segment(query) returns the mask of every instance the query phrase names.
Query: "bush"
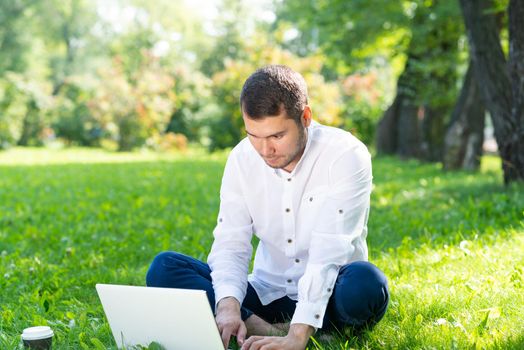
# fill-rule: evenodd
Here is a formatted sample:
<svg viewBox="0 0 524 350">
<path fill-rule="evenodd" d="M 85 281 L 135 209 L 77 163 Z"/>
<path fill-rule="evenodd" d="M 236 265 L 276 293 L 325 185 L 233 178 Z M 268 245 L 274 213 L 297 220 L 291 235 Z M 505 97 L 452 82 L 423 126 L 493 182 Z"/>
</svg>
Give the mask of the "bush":
<svg viewBox="0 0 524 350">
<path fill-rule="evenodd" d="M 52 126 L 55 131 L 57 137 L 61 138 L 68 144 L 76 144 L 86 146 L 100 146 L 100 141 L 103 137 L 102 127 L 94 118 L 89 108 L 88 103 L 94 94 L 94 82 L 92 77 L 84 76 L 75 76 L 67 78 L 62 86 L 58 95 L 55 100 L 55 106 L 53 112 L 54 116 Z"/>
<path fill-rule="evenodd" d="M 159 151 L 167 152 L 168 151 L 186 151 L 188 144 L 188 139 L 185 135 L 169 132 L 162 135 L 157 135 L 147 140 L 146 145 L 154 150 Z"/>
<path fill-rule="evenodd" d="M 383 97 L 381 93 L 380 83 L 378 80 L 376 71 L 365 74 L 358 73 L 348 76 L 341 81 L 341 85 L 343 94 L 343 118 L 342 127 L 356 136 L 363 142 L 369 145 L 373 143 L 376 126 L 383 112 Z"/>
<path fill-rule="evenodd" d="M 189 141 L 193 141 L 200 142 L 202 137 L 202 128 L 204 121 L 207 107 L 212 103 L 210 87 L 211 87 L 211 80 L 203 75 L 201 72 L 191 70 L 188 66 L 182 65 L 178 65 L 174 71 L 174 75 L 175 83 L 173 88 L 176 98 L 174 102 L 174 110 L 170 117 L 170 120 L 166 131 L 172 133 L 185 135 Z"/>
<path fill-rule="evenodd" d="M 95 120 L 101 127 L 105 134 L 118 143 L 118 150 L 126 151 L 144 144 L 148 138 L 164 133 L 169 122 L 173 109 L 175 95 L 172 90 L 174 82 L 173 77 L 160 67 L 151 57 L 150 61 L 134 73 L 132 77 L 126 77 L 122 64 L 115 58 L 112 66 L 100 72 L 100 82 L 93 98 L 88 102 L 88 106 Z"/>
<path fill-rule="evenodd" d="M 0 148 L 5 148 L 15 144 L 37 146 L 42 144 L 42 132 L 49 123 L 49 112 L 53 103 L 53 99 L 50 93 L 51 88 L 49 84 L 45 84 L 41 82 L 30 79 L 20 74 L 14 73 L 7 73 L 0 81 Z"/>
</svg>

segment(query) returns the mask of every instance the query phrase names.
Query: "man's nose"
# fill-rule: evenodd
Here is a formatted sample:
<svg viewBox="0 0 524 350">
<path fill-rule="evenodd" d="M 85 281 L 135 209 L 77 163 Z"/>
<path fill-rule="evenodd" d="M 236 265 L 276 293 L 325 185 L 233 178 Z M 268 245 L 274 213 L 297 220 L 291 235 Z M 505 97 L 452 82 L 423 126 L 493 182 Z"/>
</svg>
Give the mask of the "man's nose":
<svg viewBox="0 0 524 350">
<path fill-rule="evenodd" d="M 271 156 L 274 152 L 274 148 L 272 144 L 269 140 L 265 139 L 263 139 L 261 143 L 261 148 L 260 153 L 261 151 L 262 156 L 266 157 Z"/>
</svg>

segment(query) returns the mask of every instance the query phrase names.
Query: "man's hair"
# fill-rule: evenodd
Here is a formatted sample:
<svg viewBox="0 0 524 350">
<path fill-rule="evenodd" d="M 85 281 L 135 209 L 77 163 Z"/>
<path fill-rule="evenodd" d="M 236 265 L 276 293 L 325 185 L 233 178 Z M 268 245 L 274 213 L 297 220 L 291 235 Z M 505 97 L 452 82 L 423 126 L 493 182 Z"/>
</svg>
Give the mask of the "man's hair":
<svg viewBox="0 0 524 350">
<path fill-rule="evenodd" d="M 268 116 L 276 116 L 280 114 L 283 107 L 289 117 L 299 124 L 304 109 L 308 102 L 307 87 L 305 80 L 301 75 L 285 65 L 270 65 L 259 69 L 252 74 L 246 81 L 243 86 L 240 98 L 240 105 L 241 109 L 249 118 L 256 119 L 262 118 Z"/>
</svg>

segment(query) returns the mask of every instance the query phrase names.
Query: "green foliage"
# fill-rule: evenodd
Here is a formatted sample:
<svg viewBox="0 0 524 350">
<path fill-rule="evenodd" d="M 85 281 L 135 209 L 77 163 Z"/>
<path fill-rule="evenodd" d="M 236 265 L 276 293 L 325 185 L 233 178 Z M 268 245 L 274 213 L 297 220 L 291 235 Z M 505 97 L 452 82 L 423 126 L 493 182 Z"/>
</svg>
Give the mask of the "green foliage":
<svg viewBox="0 0 524 350">
<path fill-rule="evenodd" d="M 231 147 L 237 144 L 243 136 L 243 122 L 239 104 L 240 93 L 242 85 L 245 80 L 253 70 L 252 64 L 235 61 L 229 61 L 225 70 L 214 75 L 211 90 L 214 98 L 219 109 L 219 115 L 212 115 L 208 122 L 210 143 L 209 147 L 211 151 Z"/>
<path fill-rule="evenodd" d="M 143 65 L 138 69 L 134 69 L 131 78 L 126 75 L 126 65 L 118 60 L 114 61 L 112 66 L 101 72 L 100 80 L 93 99 L 90 100 L 88 106 L 95 120 L 102 128 L 118 145 L 118 149 L 122 151 L 143 145 L 149 138 L 157 136 L 166 130 L 173 107 L 174 94 L 172 89 L 174 84 L 173 79 L 149 52 L 144 52 Z"/>
<path fill-rule="evenodd" d="M 409 24 L 409 18 L 405 15 L 403 5 L 414 4 L 410 1 L 396 1 L 378 0 L 370 1 L 360 0 L 347 2 L 343 0 L 315 1 L 305 2 L 297 0 L 282 1 L 277 8 L 277 24 L 285 26 L 287 22 L 300 31 L 298 35 L 284 44 L 303 56 L 320 49 L 327 54 L 329 65 L 336 69 L 338 73 L 347 74 L 352 70 L 347 68 L 360 68 L 370 55 L 360 56 L 361 51 L 389 58 L 403 51 L 405 47 L 405 37 L 397 34 L 406 34 L 405 29 Z"/>
<path fill-rule="evenodd" d="M 0 277 L 0 349 L 13 349 L 19 344 L 21 330 L 30 325 L 47 324 L 55 330 L 54 349 L 71 349 L 116 348 L 94 288 L 95 282 L 143 285 L 148 265 L 158 251 L 173 249 L 204 260 L 210 248 L 219 202 L 218 191 L 226 155 L 204 156 L 193 155 L 191 160 L 175 155 L 108 153 L 84 150 L 55 152 L 14 149 L 0 155 Z M 369 229 L 370 260 L 384 270 L 389 279 L 391 297 L 389 309 L 384 319 L 373 330 L 356 337 L 349 334 L 337 335 L 331 340 L 318 336 L 308 349 L 384 348 L 388 349 L 457 348 L 521 349 L 524 342 L 521 318 L 524 311 L 523 274 L 524 226 L 524 199 L 522 186 L 502 187 L 499 159 L 484 158 L 482 173 L 442 173 L 438 165 L 403 162 L 390 158 L 377 158 L 373 160 L 375 187 L 373 193 Z M 37 159 L 40 165 L 23 165 L 30 157 Z"/>
<path fill-rule="evenodd" d="M 176 97 L 174 104 L 174 111 L 171 116 L 166 131 L 185 135 L 191 141 L 201 142 L 202 133 L 201 130 L 204 125 L 204 121 L 211 118 L 206 116 L 206 111 L 212 103 L 211 92 L 211 81 L 201 73 L 197 71 L 192 71 L 190 67 L 185 65 L 181 65 L 175 69 L 174 76 L 174 93 Z"/>
<path fill-rule="evenodd" d="M 5 74 L 4 79 L 0 78 L 0 149 L 17 143 L 23 145 L 41 145 L 43 142 L 43 131 L 45 127 L 49 125 L 49 111 L 52 107 L 53 101 L 50 95 L 50 85 L 31 79 L 21 74 L 9 72 Z"/>
<path fill-rule="evenodd" d="M 122 74 L 133 83 L 136 83 L 138 78 L 137 74 L 151 63 L 152 54 L 151 50 L 153 49 L 154 45 L 158 38 L 150 27 L 143 26 L 141 23 L 137 23 L 135 27 L 121 36 L 112 43 L 111 52 L 112 50 L 112 57 L 115 57 L 114 61 L 117 61 Z"/>
<path fill-rule="evenodd" d="M 85 74 L 90 64 L 100 52 L 96 47 L 101 45 L 101 41 L 94 42 L 92 27 L 97 23 L 96 6 L 91 0 L 46 0 L 37 2 L 34 8 L 33 20 L 35 28 L 34 35 L 40 39 L 45 47 L 46 51 L 43 57 L 50 69 L 50 79 L 54 87 L 54 95 L 59 90 L 64 81 L 68 76 L 76 74 Z"/>
<path fill-rule="evenodd" d="M 343 128 L 350 131 L 366 144 L 370 145 L 373 143 L 376 125 L 385 108 L 385 100 L 384 95 L 380 92 L 385 89 L 385 76 L 376 71 L 372 71 L 366 74 L 353 74 L 348 76 L 341 82 L 343 94 L 343 109 L 342 113 L 343 119 Z"/>
<path fill-rule="evenodd" d="M 295 38 L 284 42 L 285 46 L 304 55 L 321 52 L 326 56 L 327 67 L 343 79 L 362 76 L 388 76 L 375 85 L 379 98 L 372 101 L 349 96 L 345 105 L 344 124 L 347 128 L 354 129 L 367 143 L 372 140 L 377 120 L 386 109 L 385 103 L 392 100 L 396 78 L 404 70 L 399 82 L 398 92 L 411 99 L 413 104 L 434 110 L 440 119 L 447 118 L 456 99 L 459 76 L 464 69 L 465 62 L 464 33 L 460 11 L 456 1 L 424 1 L 420 0 L 402 1 L 344 1 L 336 0 L 307 2 L 291 0 L 280 3 L 277 9 L 278 17 L 277 28 L 290 27 L 299 31 Z M 443 132 L 434 130 L 438 134 Z"/>
<path fill-rule="evenodd" d="M 246 17 L 245 15 L 246 9 L 245 5 L 238 1 L 234 0 L 223 0 L 220 6 L 221 15 L 216 22 L 215 29 L 218 33 L 217 37 L 212 48 L 205 56 L 201 63 L 200 70 L 206 75 L 211 77 L 216 73 L 224 70 L 227 60 L 242 60 L 246 59 L 246 55 L 244 51 L 247 42 L 243 37 L 242 29 L 246 24 Z"/>
<path fill-rule="evenodd" d="M 34 43 L 31 39 L 31 32 L 27 29 L 32 27 L 27 23 L 30 23 L 34 6 L 40 3 L 40 1 L 24 0 L 15 1 L 10 0 L 0 2 L 0 78 L 5 71 L 18 72 L 24 72 L 30 64 L 30 54 Z"/>
<path fill-rule="evenodd" d="M 231 147 L 243 137 L 241 116 L 238 105 L 238 96 L 243 82 L 256 68 L 271 63 L 289 64 L 305 76 L 310 88 L 310 96 L 315 118 L 327 124 L 346 127 L 367 142 L 372 141 L 375 121 L 389 96 L 383 92 L 391 87 L 391 74 L 382 74 L 390 68 L 375 69 L 377 65 L 366 58 L 371 49 L 389 58 L 395 50 L 404 48 L 408 18 L 403 7 L 398 2 L 383 2 L 378 16 L 367 16 L 363 10 L 371 7 L 365 2 L 358 2 L 359 10 L 341 2 L 310 3 L 306 4 L 289 2 L 289 6 L 299 18 L 297 28 L 302 29 L 304 23 L 312 23 L 312 28 L 319 31 L 318 42 L 340 48 L 341 57 L 355 56 L 364 63 L 351 75 L 334 61 L 340 62 L 334 50 L 326 50 L 321 55 L 309 44 L 300 49 L 303 36 L 294 41 L 286 38 L 293 16 L 285 17 L 287 24 L 278 21 L 274 31 L 268 34 L 269 22 L 261 23 L 260 13 L 236 1 L 223 1 L 219 6 L 219 15 L 211 22 L 181 2 L 128 0 L 115 4 L 82 0 L 28 2 L 22 1 L 2 3 L 0 19 L 4 25 L 0 31 L 4 68 L 0 67 L 0 80 L 5 79 L 4 70 L 18 70 L 24 73 L 29 83 L 51 85 L 52 105 L 50 121 L 29 103 L 24 103 L 28 113 L 2 115 L 1 130 L 3 144 L 42 144 L 36 135 L 50 125 L 58 138 L 65 143 L 123 149 L 152 145 L 167 132 L 183 134 L 192 142 L 200 142 L 212 149 Z M 349 78 L 369 75 L 381 76 L 376 85 L 349 92 L 344 85 Z M 0 90 L 0 96 L 7 96 L 3 106 L 20 104 L 20 91 L 8 94 Z M 301 12 L 311 5 L 318 11 L 318 23 Z M 340 31 L 342 22 L 349 28 L 353 20 L 354 30 Z M 30 127 L 16 127 L 24 118 Z M 375 95 L 378 90 L 378 98 L 361 98 L 371 93 Z M 393 24 L 386 29 L 384 19 Z M 335 29 L 339 36 L 330 36 Z M 353 46 L 351 50 L 344 46 L 349 43 Z M 353 39 L 344 42 L 346 35 Z"/>
<path fill-rule="evenodd" d="M 457 96 L 457 87 L 458 73 L 457 66 L 465 63 L 459 59 L 459 40 L 464 31 L 459 7 L 457 2 L 428 1 L 428 2 L 413 3 L 413 11 L 411 25 L 411 39 L 407 51 L 410 68 L 410 81 L 403 87 L 410 90 L 416 103 L 428 105 L 434 108 L 445 108 L 450 110 Z"/>
<path fill-rule="evenodd" d="M 89 108 L 89 104 L 94 96 L 94 86 L 89 86 L 89 82 L 94 85 L 92 77 L 82 76 L 71 76 L 64 81 L 59 93 L 55 100 L 55 105 L 53 111 L 53 121 L 52 126 L 56 133 L 56 136 L 60 138 L 70 145 L 75 144 L 86 146 L 98 146 L 103 136 L 103 130 L 101 125 L 94 119 Z"/>
<path fill-rule="evenodd" d="M 130 23 L 128 30 L 136 31 L 138 26 L 143 30 L 153 34 L 154 41 L 153 49 L 159 44 L 165 45 L 165 49 L 158 53 L 163 65 L 169 67 L 190 65 L 192 69 L 198 71 L 202 61 L 207 57 L 218 39 L 209 35 L 204 12 L 196 11 L 183 1 L 157 0 L 153 2 L 146 0 L 127 0 L 121 4 L 128 10 L 134 10 L 141 15 L 135 19 L 135 23 Z M 119 54 L 132 55 L 143 47 L 135 43 L 131 42 L 126 46 L 130 48 L 128 52 L 121 50 Z M 115 35 L 119 41 L 119 35 Z"/>
</svg>

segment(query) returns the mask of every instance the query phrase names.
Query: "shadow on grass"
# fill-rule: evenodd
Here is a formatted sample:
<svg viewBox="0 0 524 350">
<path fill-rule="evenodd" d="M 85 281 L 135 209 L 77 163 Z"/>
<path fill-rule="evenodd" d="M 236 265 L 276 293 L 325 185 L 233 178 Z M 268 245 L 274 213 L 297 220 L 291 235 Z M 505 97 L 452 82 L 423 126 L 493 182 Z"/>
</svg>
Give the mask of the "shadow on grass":
<svg viewBox="0 0 524 350">
<path fill-rule="evenodd" d="M 508 187 L 503 186 L 498 172 L 471 173 L 462 171 L 456 172 L 443 172 L 437 164 L 422 164 L 415 161 L 404 162 L 391 158 L 381 158 L 375 161 L 375 188 L 372 195 L 372 208 L 369 221 L 369 240 L 371 249 L 379 251 L 397 247 L 404 241 L 409 240 L 414 244 L 429 243 L 433 245 L 454 244 L 466 239 L 480 238 L 489 240 L 491 236 L 504 236 L 512 229 L 521 229 L 524 216 L 524 184 L 514 184 Z"/>
</svg>

